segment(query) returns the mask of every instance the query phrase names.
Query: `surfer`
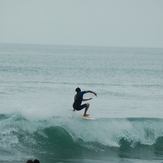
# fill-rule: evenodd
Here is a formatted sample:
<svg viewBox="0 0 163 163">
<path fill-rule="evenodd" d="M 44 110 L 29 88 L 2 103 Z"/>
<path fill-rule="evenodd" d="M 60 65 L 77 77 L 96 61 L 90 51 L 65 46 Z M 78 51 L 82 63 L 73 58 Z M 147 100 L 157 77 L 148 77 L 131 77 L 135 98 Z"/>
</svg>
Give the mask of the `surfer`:
<svg viewBox="0 0 163 163">
<path fill-rule="evenodd" d="M 79 111 L 85 108 L 85 110 L 83 116 L 86 117 L 90 115 L 88 114 L 86 114 L 90 105 L 89 103 L 88 103 L 81 105 L 82 101 L 87 101 L 93 99 L 91 98 L 87 99 L 83 99 L 83 95 L 86 93 L 92 93 L 96 96 L 98 95 L 94 92 L 89 90 L 87 91 L 81 91 L 81 90 L 78 86 L 78 89 L 77 87 L 75 91 L 77 92 L 77 93 L 74 98 L 74 100 L 73 107 L 75 112 L 75 110 Z"/>
</svg>

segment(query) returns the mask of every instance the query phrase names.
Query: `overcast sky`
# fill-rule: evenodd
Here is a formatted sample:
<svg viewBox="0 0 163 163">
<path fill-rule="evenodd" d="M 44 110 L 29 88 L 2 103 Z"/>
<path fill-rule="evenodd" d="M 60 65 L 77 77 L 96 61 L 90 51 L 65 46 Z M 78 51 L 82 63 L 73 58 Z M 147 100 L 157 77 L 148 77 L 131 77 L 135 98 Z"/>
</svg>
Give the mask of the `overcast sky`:
<svg viewBox="0 0 163 163">
<path fill-rule="evenodd" d="M 0 0 L 0 43 L 13 43 L 46 44 L 66 45 L 107 46 L 134 47 L 159 47 L 163 48 L 163 0 Z"/>
</svg>

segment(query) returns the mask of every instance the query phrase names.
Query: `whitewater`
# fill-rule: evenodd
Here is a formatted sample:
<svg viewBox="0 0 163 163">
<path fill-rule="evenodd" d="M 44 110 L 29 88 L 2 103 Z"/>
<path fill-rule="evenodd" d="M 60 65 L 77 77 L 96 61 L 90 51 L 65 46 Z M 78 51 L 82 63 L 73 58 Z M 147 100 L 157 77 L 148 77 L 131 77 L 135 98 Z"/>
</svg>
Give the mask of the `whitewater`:
<svg viewBox="0 0 163 163">
<path fill-rule="evenodd" d="M 0 162 L 7 163 L 11 162 L 16 163 L 25 162 L 29 159 L 39 159 L 41 163 L 52 163 L 61 162 L 65 163 L 69 162 L 90 163 L 163 163 L 163 99 L 163 49 L 155 48 L 131 48 L 109 47 L 62 46 L 50 45 L 32 45 L 10 44 L 0 44 L 0 130 Z M 86 94 L 84 98 L 93 98 L 90 102 L 90 107 L 88 113 L 98 120 L 92 121 L 83 119 L 77 116 L 72 110 L 72 106 L 76 87 L 80 87 L 83 90 L 91 90 L 97 93 L 97 98 L 92 94 Z M 83 114 L 83 111 L 78 112 Z"/>
</svg>

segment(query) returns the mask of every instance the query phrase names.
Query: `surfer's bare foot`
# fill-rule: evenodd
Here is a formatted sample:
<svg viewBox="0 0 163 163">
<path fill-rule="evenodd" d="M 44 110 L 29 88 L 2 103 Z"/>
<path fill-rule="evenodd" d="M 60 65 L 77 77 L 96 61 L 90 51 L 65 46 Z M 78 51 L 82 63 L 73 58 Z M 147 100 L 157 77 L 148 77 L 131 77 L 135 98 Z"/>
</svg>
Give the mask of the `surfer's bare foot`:
<svg viewBox="0 0 163 163">
<path fill-rule="evenodd" d="M 85 114 L 82 116 L 87 117 L 91 114 Z"/>
</svg>

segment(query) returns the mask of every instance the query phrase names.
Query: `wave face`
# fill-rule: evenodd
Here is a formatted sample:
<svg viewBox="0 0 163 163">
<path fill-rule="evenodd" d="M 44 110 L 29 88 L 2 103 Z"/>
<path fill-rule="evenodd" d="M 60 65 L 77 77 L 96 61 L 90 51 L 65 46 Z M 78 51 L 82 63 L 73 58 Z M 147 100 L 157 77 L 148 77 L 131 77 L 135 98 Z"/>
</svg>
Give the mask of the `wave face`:
<svg viewBox="0 0 163 163">
<path fill-rule="evenodd" d="M 76 158 L 82 157 L 82 156 L 90 158 L 95 157 L 106 157 L 111 156 L 132 158 L 136 158 L 141 157 L 145 159 L 152 159 L 159 158 L 163 156 L 163 119 L 151 118 L 101 118 L 95 121 L 85 120 L 75 116 L 71 117 L 52 117 L 45 120 L 30 120 L 22 116 L 21 114 L 16 113 L 14 114 L 0 114 L 0 145 L 0 157 L 4 160 L 8 161 L 15 160 L 20 160 L 25 159 L 30 157 L 36 157 L 44 159 L 54 159 L 61 158 L 65 159 Z"/>
</svg>

